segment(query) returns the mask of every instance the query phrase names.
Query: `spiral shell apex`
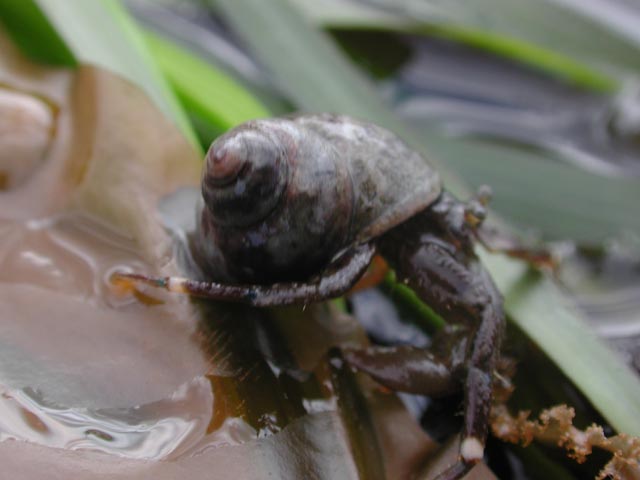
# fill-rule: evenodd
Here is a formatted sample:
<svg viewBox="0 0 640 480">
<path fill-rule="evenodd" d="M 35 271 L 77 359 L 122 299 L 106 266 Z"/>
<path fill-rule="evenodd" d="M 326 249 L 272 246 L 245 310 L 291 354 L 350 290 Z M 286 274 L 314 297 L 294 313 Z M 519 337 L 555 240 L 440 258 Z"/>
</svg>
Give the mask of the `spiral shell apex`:
<svg viewBox="0 0 640 480">
<path fill-rule="evenodd" d="M 228 226 L 245 226 L 250 225 L 266 217 L 273 209 L 278 202 L 287 184 L 288 168 L 284 150 L 278 141 L 272 134 L 253 128 L 241 128 L 228 133 L 214 142 L 207 153 L 202 182 L 202 192 L 206 206 L 216 224 Z"/>
</svg>

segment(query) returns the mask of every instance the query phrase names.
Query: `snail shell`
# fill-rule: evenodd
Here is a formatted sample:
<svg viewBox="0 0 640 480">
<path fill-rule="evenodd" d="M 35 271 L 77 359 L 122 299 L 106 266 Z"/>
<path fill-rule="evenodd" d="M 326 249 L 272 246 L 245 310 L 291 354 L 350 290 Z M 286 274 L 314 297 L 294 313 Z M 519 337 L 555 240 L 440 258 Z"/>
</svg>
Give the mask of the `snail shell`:
<svg viewBox="0 0 640 480">
<path fill-rule="evenodd" d="M 302 280 L 317 272 L 341 251 L 356 243 L 363 243 L 382 234 L 431 204 L 441 193 L 440 178 L 435 170 L 419 155 L 392 133 L 379 127 L 343 116 L 325 115 L 304 115 L 293 117 L 250 121 L 228 132 L 216 140 L 208 151 L 202 179 L 202 197 L 199 227 L 194 240 L 194 258 L 209 279 L 223 282 L 272 283 L 278 281 Z"/>
</svg>

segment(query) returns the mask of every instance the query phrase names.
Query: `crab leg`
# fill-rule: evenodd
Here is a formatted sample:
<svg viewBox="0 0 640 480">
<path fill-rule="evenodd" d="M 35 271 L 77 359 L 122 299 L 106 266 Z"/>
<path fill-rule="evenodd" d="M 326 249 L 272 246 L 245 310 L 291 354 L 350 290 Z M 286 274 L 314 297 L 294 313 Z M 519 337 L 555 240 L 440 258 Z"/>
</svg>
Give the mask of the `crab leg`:
<svg viewBox="0 0 640 480">
<path fill-rule="evenodd" d="M 545 268 L 550 270 L 555 273 L 558 268 L 558 262 L 549 251 L 543 248 L 531 248 L 523 245 L 514 237 L 503 232 L 480 225 L 474 231 L 474 236 L 481 245 L 490 252 L 504 254 L 508 256 L 522 260 L 534 267 L 540 269 Z"/>
<path fill-rule="evenodd" d="M 448 324 L 434 336 L 431 347 L 427 350 L 423 348 L 406 345 L 390 347 L 371 347 L 363 349 L 343 349 L 343 356 L 348 363 L 359 370 L 367 373 L 379 383 L 393 390 L 433 397 L 441 397 L 459 391 L 465 372 L 465 356 L 452 354 L 455 350 L 465 352 L 468 333 L 468 328 L 451 328 Z"/>
<path fill-rule="evenodd" d="M 499 353 L 504 321 L 501 296 L 490 277 L 473 252 L 471 238 L 452 234 L 455 228 L 443 228 L 448 210 L 436 202 L 433 209 L 429 209 L 379 239 L 378 245 L 383 255 L 396 271 L 396 275 L 411 286 L 422 299 L 447 320 L 451 332 L 457 327 L 470 334 L 468 341 L 458 338 L 451 354 L 458 357 L 445 362 L 427 350 L 411 349 L 404 347 L 380 350 L 370 349 L 365 353 L 351 352 L 345 359 L 353 361 L 353 365 L 366 371 L 390 388 L 424 394 L 447 393 L 453 381 L 463 385 L 465 393 L 464 422 L 459 460 L 437 478 L 457 479 L 483 458 L 491 400 L 493 375 Z M 387 374 L 389 370 L 400 373 L 395 376 Z M 447 378 L 447 367 L 452 378 Z M 385 375 L 393 381 L 385 381 Z M 429 381 L 435 381 L 436 389 Z"/>
<path fill-rule="evenodd" d="M 370 264 L 375 252 L 375 246 L 369 242 L 354 247 L 348 250 L 331 263 L 322 273 L 306 282 L 294 282 L 278 283 L 270 285 L 232 285 L 214 282 L 201 281 L 178 277 L 163 277 L 157 278 L 139 274 L 117 273 L 113 276 L 115 281 L 122 280 L 145 284 L 153 287 L 166 289 L 171 292 L 224 301 L 247 303 L 256 306 L 266 306 L 300 304 L 307 304 L 338 296 L 346 292 L 354 285 Z"/>
</svg>

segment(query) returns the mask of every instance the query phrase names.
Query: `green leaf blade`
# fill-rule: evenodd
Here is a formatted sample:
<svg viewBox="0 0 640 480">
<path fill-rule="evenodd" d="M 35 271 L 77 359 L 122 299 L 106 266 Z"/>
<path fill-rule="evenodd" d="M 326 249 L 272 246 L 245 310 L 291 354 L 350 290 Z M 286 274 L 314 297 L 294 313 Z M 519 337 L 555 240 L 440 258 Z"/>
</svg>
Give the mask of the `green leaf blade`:
<svg viewBox="0 0 640 480">
<path fill-rule="evenodd" d="M 317 24 L 332 28 L 378 29 L 408 33 L 434 35 L 452 39 L 503 56 L 517 60 L 562 78 L 582 87 L 606 92 L 616 89 L 625 78 L 640 71 L 640 45 L 634 40 L 638 36 L 624 35 L 609 23 L 607 15 L 596 15 L 597 8 L 572 8 L 557 0 L 542 0 L 538 3 L 525 0 L 479 0 L 471 3 L 461 0 L 442 2 L 406 0 L 385 0 L 378 2 L 376 7 L 354 2 L 338 2 L 334 0 L 319 2 L 307 0 L 291 0 L 304 12 L 306 17 Z"/>
<path fill-rule="evenodd" d="M 47 18 L 32 0 L 8 1 L 0 2 L 0 20 L 22 51 L 37 61 L 52 65 L 72 67 L 76 65 L 76 58 L 49 22 Z"/>
<path fill-rule="evenodd" d="M 200 148 L 191 124 L 167 83 L 148 53 L 144 40 L 138 28 L 117 0 L 84 1 L 80 0 L 67 0 L 63 2 L 52 0 L 35 0 L 35 2 L 77 61 L 96 65 L 123 76 L 145 90 L 166 115 L 176 123 L 195 148 Z"/>
<path fill-rule="evenodd" d="M 147 30 L 145 34 L 145 39 L 154 58 L 163 73 L 169 81 L 187 109 L 223 130 L 228 129 L 247 120 L 268 116 L 269 112 L 258 100 L 229 76 L 169 41 Z"/>
</svg>

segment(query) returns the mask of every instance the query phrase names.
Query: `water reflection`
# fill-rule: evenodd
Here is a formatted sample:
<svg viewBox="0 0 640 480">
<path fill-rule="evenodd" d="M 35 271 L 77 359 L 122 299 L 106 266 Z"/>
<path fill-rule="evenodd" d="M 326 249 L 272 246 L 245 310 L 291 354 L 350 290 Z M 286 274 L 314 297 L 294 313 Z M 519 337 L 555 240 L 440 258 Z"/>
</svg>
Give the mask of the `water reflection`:
<svg viewBox="0 0 640 480">
<path fill-rule="evenodd" d="M 68 408 L 54 404 L 46 399 L 42 393 L 29 388 L 11 391 L 4 391 L 0 400 L 0 440 L 13 439 L 29 441 L 55 448 L 85 449 L 109 453 L 131 458 L 152 459 L 167 459 L 194 448 L 202 437 L 208 421 L 209 414 L 207 407 L 212 404 L 212 397 L 208 382 L 204 377 L 200 377 L 183 386 L 168 398 L 131 408 L 97 409 Z M 237 444 L 242 440 L 228 434 L 224 437 L 228 443 Z M 194 409 L 194 404 L 201 407 Z"/>
<path fill-rule="evenodd" d="M 211 416 L 213 397 L 210 381 L 203 375 L 211 370 L 193 338 L 193 326 L 185 308 L 179 317 L 175 316 L 179 306 L 170 302 L 150 310 L 132 296 L 119 294 L 105 280 L 114 266 L 136 269 L 149 268 L 139 259 L 132 241 L 93 219 L 79 214 L 70 213 L 37 220 L 0 220 L 0 319 L 0 390 L 0 440 L 13 439 L 33 442 L 57 448 L 97 450 L 133 458 L 168 458 L 195 447 L 204 435 Z M 240 440 L 242 436 L 226 432 L 226 441 Z"/>
</svg>

